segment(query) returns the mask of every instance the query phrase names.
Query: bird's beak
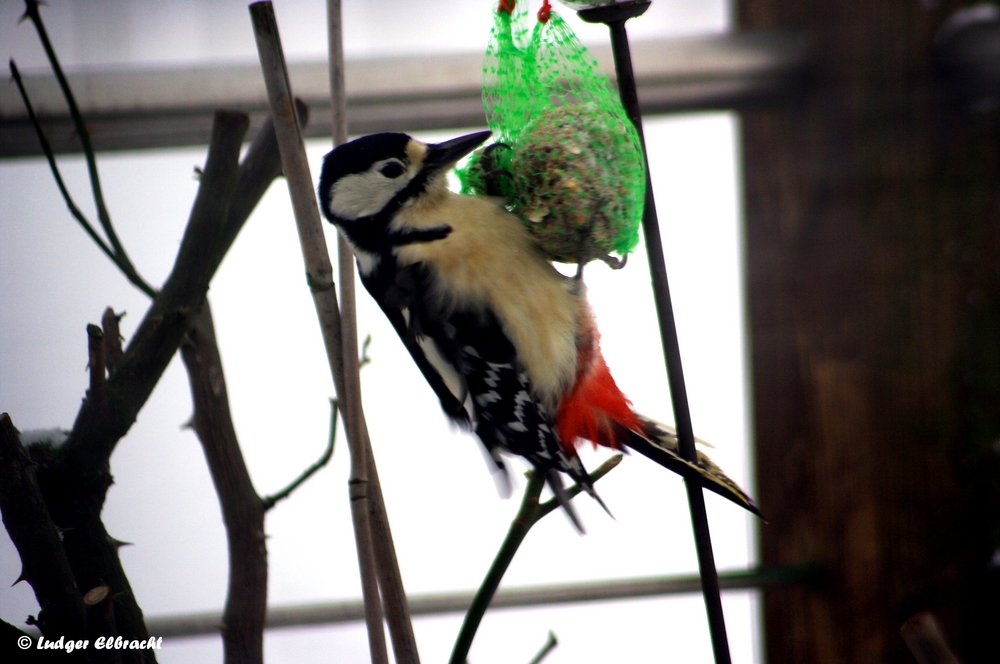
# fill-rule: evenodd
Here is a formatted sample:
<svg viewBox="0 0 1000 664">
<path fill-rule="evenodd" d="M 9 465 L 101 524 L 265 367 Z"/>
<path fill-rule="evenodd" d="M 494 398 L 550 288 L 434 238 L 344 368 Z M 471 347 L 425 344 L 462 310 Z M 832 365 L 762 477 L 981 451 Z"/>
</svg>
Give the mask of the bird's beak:
<svg viewBox="0 0 1000 664">
<path fill-rule="evenodd" d="M 445 170 L 453 165 L 463 157 L 471 152 L 492 135 L 490 130 L 473 133 L 440 143 L 429 145 L 423 164 L 422 170 L 431 172 Z"/>
</svg>

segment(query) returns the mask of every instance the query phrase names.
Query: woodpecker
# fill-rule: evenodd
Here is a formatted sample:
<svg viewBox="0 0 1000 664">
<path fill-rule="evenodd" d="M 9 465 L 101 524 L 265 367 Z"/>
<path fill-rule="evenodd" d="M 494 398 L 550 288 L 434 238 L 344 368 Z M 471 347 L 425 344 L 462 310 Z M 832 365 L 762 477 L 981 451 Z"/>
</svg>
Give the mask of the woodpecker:
<svg viewBox="0 0 1000 664">
<path fill-rule="evenodd" d="M 362 283 L 384 312 L 437 397 L 445 414 L 456 424 L 475 433 L 488 452 L 500 477 L 506 478 L 504 451 L 522 456 L 544 477 L 578 531 L 583 529 L 566 496 L 560 473 L 565 473 L 603 506 L 575 450 L 582 441 L 618 448 L 629 447 L 756 513 L 756 505 L 703 454 L 698 464 L 689 463 L 678 455 L 676 436 L 670 428 L 637 414 L 618 388 L 600 351 L 598 331 L 580 281 L 560 274 L 542 254 L 520 220 L 495 197 L 459 195 L 447 189 L 446 172 L 491 135 L 487 130 L 436 144 L 426 144 L 399 132 L 366 136 L 338 146 L 324 158 L 318 190 L 322 213 L 341 231 L 354 252 Z"/>
</svg>

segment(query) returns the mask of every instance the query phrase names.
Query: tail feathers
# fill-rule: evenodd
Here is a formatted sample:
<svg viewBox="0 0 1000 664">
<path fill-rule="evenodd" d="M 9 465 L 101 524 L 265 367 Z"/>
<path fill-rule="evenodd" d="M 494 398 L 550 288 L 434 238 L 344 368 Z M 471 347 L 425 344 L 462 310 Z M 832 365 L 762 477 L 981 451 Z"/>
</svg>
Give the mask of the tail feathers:
<svg viewBox="0 0 1000 664">
<path fill-rule="evenodd" d="M 547 482 L 557 500 L 576 529 L 581 535 L 586 533 L 584 528 L 570 501 L 571 500 L 563 486 L 562 479 L 558 470 L 551 468 L 547 474 Z"/>
<path fill-rule="evenodd" d="M 630 430 L 619 439 L 626 446 L 654 461 L 664 467 L 685 477 L 697 480 L 702 487 L 723 497 L 758 516 L 762 516 L 755 502 L 713 462 L 699 450 L 697 464 L 689 462 L 680 455 L 679 444 L 676 431 L 672 428 L 640 415 L 642 426 L 640 430 Z"/>
<path fill-rule="evenodd" d="M 564 490 L 560 471 L 552 467 L 546 475 L 548 483 L 561 507 L 563 507 L 571 521 L 581 534 L 585 534 L 585 530 L 570 503 L 572 497 Z M 614 516 L 593 487 L 593 483 L 580 462 L 578 457 L 573 457 L 561 470 L 566 473 L 590 496 L 599 504 L 613 520 Z"/>
</svg>

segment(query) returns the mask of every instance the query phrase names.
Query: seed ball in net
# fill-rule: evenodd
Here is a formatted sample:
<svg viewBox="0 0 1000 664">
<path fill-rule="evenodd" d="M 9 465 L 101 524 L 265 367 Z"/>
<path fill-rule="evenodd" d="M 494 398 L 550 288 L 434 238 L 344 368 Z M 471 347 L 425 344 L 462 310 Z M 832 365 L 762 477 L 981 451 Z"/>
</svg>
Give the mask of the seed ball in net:
<svg viewBox="0 0 1000 664">
<path fill-rule="evenodd" d="M 612 253 L 619 234 L 628 223 L 624 187 L 617 176 L 616 159 L 626 140 L 621 124 L 616 118 L 593 103 L 568 103 L 545 111 L 526 127 L 515 147 L 511 165 L 516 195 L 513 206 L 542 249 L 554 261 L 572 263 Z"/>
</svg>

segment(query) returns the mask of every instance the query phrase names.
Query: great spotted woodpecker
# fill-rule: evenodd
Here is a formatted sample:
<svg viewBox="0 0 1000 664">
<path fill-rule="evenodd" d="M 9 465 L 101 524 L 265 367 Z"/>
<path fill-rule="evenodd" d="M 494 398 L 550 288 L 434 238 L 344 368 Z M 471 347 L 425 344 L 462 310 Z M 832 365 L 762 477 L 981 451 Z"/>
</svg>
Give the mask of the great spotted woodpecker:
<svg viewBox="0 0 1000 664">
<path fill-rule="evenodd" d="M 560 274 L 539 251 L 520 220 L 505 209 L 500 199 L 454 194 L 447 189 L 445 173 L 491 134 L 487 130 L 436 144 L 425 144 L 399 132 L 366 136 L 337 147 L 324 158 L 318 196 L 325 217 L 342 231 L 354 251 L 362 282 L 385 313 L 452 421 L 476 434 L 505 478 L 504 451 L 525 457 L 544 477 L 578 529 L 583 530 L 566 497 L 560 473 L 565 473 L 600 501 L 575 450 L 581 440 L 616 448 L 629 447 L 682 474 L 697 478 L 704 486 L 755 512 L 755 504 L 704 455 L 695 465 L 679 457 L 674 431 L 638 414 L 617 387 L 600 351 L 596 324 L 579 282 Z"/>
</svg>

